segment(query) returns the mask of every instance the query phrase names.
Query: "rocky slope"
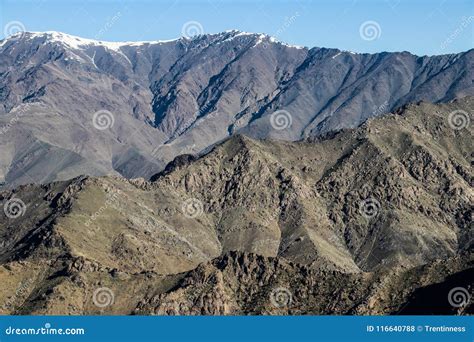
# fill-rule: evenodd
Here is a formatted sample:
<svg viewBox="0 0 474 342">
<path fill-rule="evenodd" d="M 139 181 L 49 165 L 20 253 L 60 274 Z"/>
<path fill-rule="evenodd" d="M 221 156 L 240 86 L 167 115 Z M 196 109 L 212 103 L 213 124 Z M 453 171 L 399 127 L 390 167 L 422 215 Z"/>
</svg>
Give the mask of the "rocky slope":
<svg viewBox="0 0 474 342">
<path fill-rule="evenodd" d="M 407 103 L 419 101 L 443 102 L 473 94 L 473 50 L 457 54 L 437 56 L 416 56 L 407 52 L 395 53 L 359 54 L 327 48 L 301 48 L 281 43 L 265 35 L 230 31 L 224 33 L 160 42 L 112 43 L 93 41 L 56 32 L 18 34 L 0 42 L 0 181 L 12 186 L 28 183 L 46 183 L 56 180 L 65 180 L 80 175 L 121 175 L 128 178 L 150 176 L 159 171 L 178 154 L 201 152 L 233 134 L 240 133 L 256 138 L 296 140 L 348 127 L 355 127 L 369 117 L 381 115 Z"/>
<path fill-rule="evenodd" d="M 358 128 L 297 142 L 255 140 L 238 134 L 223 142 L 201 157 L 181 156 L 149 181 L 116 177 L 83 177 L 42 185 L 26 185 L 0 193 L 0 199 L 5 215 L 0 215 L 0 272 L 2 313 L 26 314 L 363 314 L 430 313 L 473 314 L 472 291 L 474 272 L 474 232 L 472 224 L 473 182 L 472 128 L 468 121 L 474 108 L 474 98 L 468 97 L 451 103 L 436 105 L 425 103 L 408 106 L 396 113 L 370 120 Z"/>
</svg>

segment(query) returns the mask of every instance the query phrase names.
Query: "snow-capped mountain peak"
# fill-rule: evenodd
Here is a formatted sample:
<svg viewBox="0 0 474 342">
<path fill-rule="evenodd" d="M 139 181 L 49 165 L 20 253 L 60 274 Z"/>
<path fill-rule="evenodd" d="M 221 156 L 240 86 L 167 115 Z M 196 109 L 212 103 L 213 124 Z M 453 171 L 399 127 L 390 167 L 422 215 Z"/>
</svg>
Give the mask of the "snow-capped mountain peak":
<svg viewBox="0 0 474 342">
<path fill-rule="evenodd" d="M 49 42 L 55 43 L 59 43 L 72 49 L 81 50 L 93 46 L 102 46 L 110 50 L 119 51 L 122 47 L 129 46 L 154 45 L 175 42 L 184 39 L 189 39 L 193 37 L 181 37 L 168 40 L 146 41 L 129 41 L 115 42 L 84 38 L 57 31 L 33 32 L 19 32 L 6 38 L 0 42 L 0 47 L 11 41 L 19 39 L 44 39 Z M 255 46 L 265 42 L 270 43 L 275 43 L 294 48 L 302 49 L 305 47 L 288 44 L 279 40 L 275 37 L 262 33 L 254 33 L 246 32 L 233 29 L 221 33 L 200 35 L 212 37 L 216 43 L 221 43 L 230 41 L 235 39 L 247 37 L 256 37 Z"/>
<path fill-rule="evenodd" d="M 10 40 L 15 40 L 21 38 L 31 39 L 44 38 L 50 42 L 60 43 L 74 49 L 82 49 L 91 46 L 102 46 L 112 50 L 118 50 L 124 46 L 136 46 L 148 44 L 160 44 L 178 40 L 178 39 L 154 41 L 141 41 L 119 42 L 113 42 L 90 39 L 76 36 L 56 31 L 47 31 L 45 32 L 19 32 L 7 38 L 0 43 L 0 47 Z"/>
</svg>

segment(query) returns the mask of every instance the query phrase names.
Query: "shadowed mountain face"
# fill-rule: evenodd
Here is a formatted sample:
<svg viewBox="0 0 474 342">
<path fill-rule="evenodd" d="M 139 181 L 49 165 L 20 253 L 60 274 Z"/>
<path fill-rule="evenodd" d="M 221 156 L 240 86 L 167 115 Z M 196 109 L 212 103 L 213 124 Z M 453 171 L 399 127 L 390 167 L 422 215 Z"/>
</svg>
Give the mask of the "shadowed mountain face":
<svg viewBox="0 0 474 342">
<path fill-rule="evenodd" d="M 321 314 L 472 313 L 472 279 L 474 267 L 474 232 L 472 224 L 473 182 L 472 165 L 472 129 L 469 122 L 474 106 L 473 97 L 467 97 L 448 104 L 428 104 L 410 105 L 397 113 L 369 120 L 357 129 L 345 130 L 324 138 L 311 138 L 301 142 L 259 141 L 240 135 L 233 136 L 199 158 L 181 156 L 148 182 L 141 179 L 129 180 L 119 177 L 84 177 L 43 185 L 25 185 L 11 191 L 0 192 L 0 199 L 5 215 L 0 215 L 0 234 L 3 247 L 0 251 L 0 300 L 3 313 L 36 314 Z M 425 298 L 434 294 L 439 298 L 436 310 Z"/>
<path fill-rule="evenodd" d="M 343 128 L 355 127 L 368 118 L 386 113 L 404 104 L 416 101 L 443 102 L 473 94 L 473 65 L 474 49 L 460 54 L 418 57 L 406 52 L 398 53 L 359 54 L 334 49 L 316 48 L 311 49 L 289 46 L 264 35 L 231 31 L 223 33 L 164 42 L 132 43 L 108 43 L 83 39 L 56 32 L 44 33 L 23 33 L 0 42 L 0 180 L 12 185 L 63 180 L 80 175 L 121 175 L 128 178 L 150 176 L 161 170 L 177 155 L 200 152 L 235 133 L 241 133 L 254 138 L 270 138 L 293 141 Z"/>
</svg>

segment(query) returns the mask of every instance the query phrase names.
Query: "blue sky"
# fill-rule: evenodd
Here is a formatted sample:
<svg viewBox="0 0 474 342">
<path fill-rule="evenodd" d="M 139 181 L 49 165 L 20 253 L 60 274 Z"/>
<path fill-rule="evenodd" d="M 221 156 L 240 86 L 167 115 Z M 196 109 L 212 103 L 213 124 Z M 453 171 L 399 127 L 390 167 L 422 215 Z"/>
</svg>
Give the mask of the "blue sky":
<svg viewBox="0 0 474 342">
<path fill-rule="evenodd" d="M 17 27 L 25 27 L 27 31 L 59 31 L 87 38 L 114 41 L 157 40 L 177 38 L 182 35 L 183 27 L 188 22 L 198 22 L 204 33 L 215 33 L 230 29 L 267 33 L 291 44 L 324 47 L 332 47 L 359 52 L 406 51 L 421 55 L 439 54 L 463 51 L 473 48 L 474 43 L 474 0 L 348 0 L 319 1 L 301 0 L 215 0 L 117 1 L 105 0 L 97 1 L 80 0 L 0 0 L 1 38 Z"/>
</svg>

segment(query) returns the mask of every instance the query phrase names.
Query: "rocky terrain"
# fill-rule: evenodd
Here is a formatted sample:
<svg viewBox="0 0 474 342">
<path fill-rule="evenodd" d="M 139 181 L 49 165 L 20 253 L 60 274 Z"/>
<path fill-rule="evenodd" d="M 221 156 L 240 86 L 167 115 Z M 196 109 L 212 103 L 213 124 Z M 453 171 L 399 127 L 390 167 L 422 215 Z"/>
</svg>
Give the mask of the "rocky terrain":
<svg viewBox="0 0 474 342">
<path fill-rule="evenodd" d="M 466 97 L 446 104 L 420 103 L 406 106 L 394 113 L 369 120 L 360 126 L 296 142 L 254 139 L 238 134 L 218 144 L 202 156 L 181 155 L 149 181 L 115 176 L 99 177 L 82 176 L 69 180 L 40 185 L 30 184 L 0 192 L 0 201 L 5 213 L 0 216 L 0 281 L 0 313 L 7 314 L 157 314 L 163 315 L 270 314 L 473 314 L 474 232 L 472 223 L 473 183 L 473 151 L 471 117 L 474 107 L 474 97 Z"/>
<path fill-rule="evenodd" d="M 26 183 L 47 183 L 57 180 L 65 180 L 81 175 L 119 175 L 127 178 L 148 177 L 160 171 L 177 155 L 205 153 L 214 145 L 234 134 L 244 134 L 251 137 L 295 141 L 345 128 L 355 127 L 369 118 L 389 112 L 405 104 L 419 101 L 444 102 L 474 94 L 473 79 L 473 64 L 474 50 L 456 54 L 436 56 L 416 56 L 407 52 L 362 54 L 325 48 L 303 48 L 282 43 L 269 36 L 235 31 L 202 35 L 190 39 L 183 38 L 170 41 L 110 43 L 84 39 L 57 32 L 36 33 L 22 32 L 0 42 L 0 183 L 9 188 Z"/>
</svg>

